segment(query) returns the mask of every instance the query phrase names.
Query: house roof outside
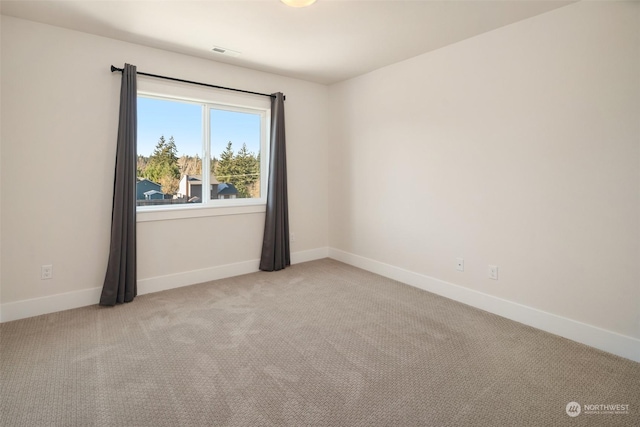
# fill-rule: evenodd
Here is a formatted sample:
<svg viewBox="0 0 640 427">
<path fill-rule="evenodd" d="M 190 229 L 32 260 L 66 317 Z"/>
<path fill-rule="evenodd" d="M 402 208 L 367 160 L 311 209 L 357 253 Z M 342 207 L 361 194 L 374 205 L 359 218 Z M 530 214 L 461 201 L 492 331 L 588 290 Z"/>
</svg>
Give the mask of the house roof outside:
<svg viewBox="0 0 640 427">
<path fill-rule="evenodd" d="M 139 183 L 143 183 L 141 182 L 146 181 L 153 184 L 160 186 L 160 184 L 150 180 L 146 178 L 137 177 L 136 180 L 136 184 Z"/>
<path fill-rule="evenodd" d="M 184 175 L 183 178 L 186 177 L 187 181 L 193 183 L 201 183 L 202 179 L 202 175 Z M 210 184 L 219 184 L 214 174 L 211 174 L 210 179 Z"/>
<path fill-rule="evenodd" d="M 229 183 L 220 183 L 218 186 L 218 195 L 237 195 L 238 191 L 234 185 Z"/>
</svg>

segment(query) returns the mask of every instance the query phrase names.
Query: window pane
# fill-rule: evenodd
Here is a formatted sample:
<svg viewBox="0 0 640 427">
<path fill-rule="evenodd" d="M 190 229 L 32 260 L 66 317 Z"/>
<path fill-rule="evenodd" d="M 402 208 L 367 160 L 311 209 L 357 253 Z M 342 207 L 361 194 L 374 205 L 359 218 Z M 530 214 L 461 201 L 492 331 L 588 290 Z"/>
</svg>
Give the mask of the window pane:
<svg viewBox="0 0 640 427">
<path fill-rule="evenodd" d="M 210 117 L 211 163 L 215 178 L 212 183 L 216 188 L 212 189 L 213 198 L 223 199 L 242 198 L 259 198 L 261 190 L 260 173 L 261 123 L 261 115 L 257 114 L 216 109 L 210 109 Z"/>
<path fill-rule="evenodd" d="M 154 98 L 138 97 L 137 177 L 136 196 L 138 206 L 202 203 L 202 105 Z"/>
</svg>

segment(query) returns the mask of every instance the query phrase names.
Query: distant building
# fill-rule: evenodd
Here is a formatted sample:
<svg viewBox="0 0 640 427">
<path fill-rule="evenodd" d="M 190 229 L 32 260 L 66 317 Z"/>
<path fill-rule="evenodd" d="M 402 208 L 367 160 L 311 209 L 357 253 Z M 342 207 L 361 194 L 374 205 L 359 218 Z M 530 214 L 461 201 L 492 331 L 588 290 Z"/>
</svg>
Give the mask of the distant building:
<svg viewBox="0 0 640 427">
<path fill-rule="evenodd" d="M 219 199 L 234 199 L 237 197 L 238 191 L 234 185 L 229 183 L 222 183 L 218 184 L 218 189 L 217 194 Z"/>
<path fill-rule="evenodd" d="M 202 201 L 202 179 L 201 175 L 183 175 L 180 181 L 177 197 L 184 198 L 190 201 Z M 219 183 L 213 173 L 210 178 L 210 199 L 227 199 L 236 198 L 238 192 L 233 184 L 223 183 Z"/>
<path fill-rule="evenodd" d="M 136 181 L 136 200 L 164 199 L 164 194 L 161 190 L 161 185 L 145 178 L 140 178 L 138 177 Z"/>
<path fill-rule="evenodd" d="M 188 200 L 202 200 L 202 175 L 183 175 L 179 183 L 179 187 L 176 195 L 181 198 L 185 198 Z M 217 198 L 217 190 L 218 182 L 213 174 L 210 177 L 211 198 Z"/>
<path fill-rule="evenodd" d="M 144 193 L 144 196 L 146 200 L 158 200 L 166 198 L 163 192 L 156 190 L 151 190 Z"/>
</svg>

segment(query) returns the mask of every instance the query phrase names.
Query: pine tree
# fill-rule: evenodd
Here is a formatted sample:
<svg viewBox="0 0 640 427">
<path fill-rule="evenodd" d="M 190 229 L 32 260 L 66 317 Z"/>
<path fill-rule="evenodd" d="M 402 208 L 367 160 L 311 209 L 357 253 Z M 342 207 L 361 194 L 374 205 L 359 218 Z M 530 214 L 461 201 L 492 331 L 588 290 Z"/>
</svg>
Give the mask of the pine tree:
<svg viewBox="0 0 640 427">
<path fill-rule="evenodd" d="M 228 183 L 233 183 L 234 178 L 238 173 L 236 166 L 236 163 L 234 159 L 234 154 L 231 141 L 229 141 L 225 149 L 221 154 L 219 159 L 216 165 L 216 171 L 215 169 L 216 179 L 221 183 L 225 182 Z"/>
<path fill-rule="evenodd" d="M 216 179 L 221 183 L 230 183 L 234 185 L 238 191 L 238 198 L 249 198 L 259 196 L 260 159 L 253 153 L 248 151 L 245 143 L 235 155 L 233 149 L 232 143 L 230 140 L 225 149 L 220 155 L 220 159 L 215 162 L 215 170 Z"/>
<path fill-rule="evenodd" d="M 143 174 L 144 177 L 150 180 L 161 184 L 162 190 L 165 194 L 173 194 L 177 191 L 180 177 L 180 171 L 178 165 L 177 148 L 173 136 L 167 142 L 162 134 L 151 156 L 149 157 L 148 162 Z"/>
<path fill-rule="evenodd" d="M 210 163 L 211 173 L 215 174 L 217 170 L 219 160 L 214 156 L 213 156 Z"/>
<path fill-rule="evenodd" d="M 245 142 L 240 150 L 239 150 L 234 159 L 239 173 L 234 183 L 238 191 L 238 196 L 245 198 L 252 197 L 253 184 L 259 179 L 259 163 L 256 157 L 253 153 L 249 152 Z"/>
</svg>

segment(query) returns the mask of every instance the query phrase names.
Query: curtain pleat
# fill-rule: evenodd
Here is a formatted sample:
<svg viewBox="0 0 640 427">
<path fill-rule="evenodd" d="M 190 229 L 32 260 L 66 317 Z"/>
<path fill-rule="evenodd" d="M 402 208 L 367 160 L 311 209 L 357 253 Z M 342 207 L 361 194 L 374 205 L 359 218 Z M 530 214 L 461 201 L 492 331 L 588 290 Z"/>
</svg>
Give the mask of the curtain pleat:
<svg viewBox="0 0 640 427">
<path fill-rule="evenodd" d="M 275 271 L 283 269 L 290 264 L 290 251 L 288 213 L 286 158 L 285 139 L 284 95 L 279 92 L 271 99 L 271 139 L 269 173 L 264 235 L 260 264 L 259 269 L 265 271 Z"/>
<path fill-rule="evenodd" d="M 110 250 L 107 269 L 99 305 L 112 306 L 118 303 L 129 302 L 133 300 L 137 294 L 136 259 L 136 196 L 135 192 L 136 174 L 137 103 L 137 93 L 136 66 L 125 64 L 122 76 L 116 158 L 112 215 Z"/>
</svg>

